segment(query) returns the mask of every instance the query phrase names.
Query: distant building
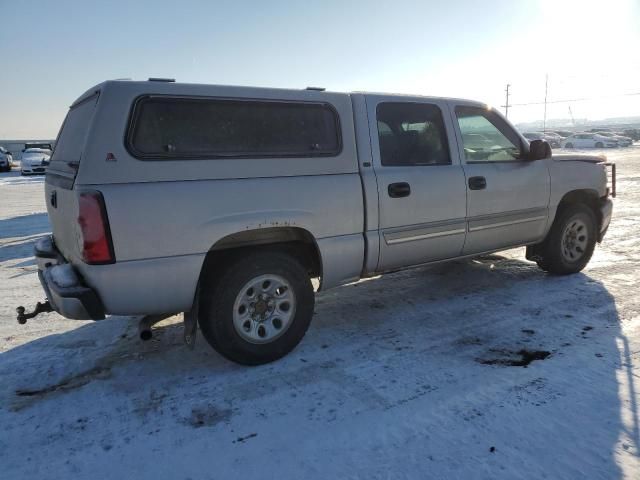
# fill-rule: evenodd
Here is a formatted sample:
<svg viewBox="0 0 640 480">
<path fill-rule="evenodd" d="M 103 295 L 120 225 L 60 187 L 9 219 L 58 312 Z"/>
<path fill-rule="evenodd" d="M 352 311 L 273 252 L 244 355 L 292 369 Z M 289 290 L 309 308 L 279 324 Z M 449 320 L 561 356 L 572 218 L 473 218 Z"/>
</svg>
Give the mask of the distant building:
<svg viewBox="0 0 640 480">
<path fill-rule="evenodd" d="M 14 160 L 15 161 L 19 161 L 22 157 L 22 152 L 25 148 L 25 144 L 50 144 L 53 148 L 55 145 L 55 140 L 44 140 L 35 139 L 31 140 L 0 140 L 0 145 L 10 152 Z"/>
</svg>

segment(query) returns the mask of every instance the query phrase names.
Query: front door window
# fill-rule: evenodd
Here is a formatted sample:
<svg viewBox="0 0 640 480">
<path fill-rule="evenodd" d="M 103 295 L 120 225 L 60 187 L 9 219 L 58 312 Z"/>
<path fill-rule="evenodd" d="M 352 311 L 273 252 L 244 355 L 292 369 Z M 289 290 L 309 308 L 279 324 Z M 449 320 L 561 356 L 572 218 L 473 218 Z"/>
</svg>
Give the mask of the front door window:
<svg viewBox="0 0 640 480">
<path fill-rule="evenodd" d="M 522 159 L 522 153 L 521 142 L 517 134 L 497 115 L 492 111 L 475 107 L 456 107 L 456 114 L 462 136 L 466 163 L 485 162 L 516 161 Z"/>
</svg>

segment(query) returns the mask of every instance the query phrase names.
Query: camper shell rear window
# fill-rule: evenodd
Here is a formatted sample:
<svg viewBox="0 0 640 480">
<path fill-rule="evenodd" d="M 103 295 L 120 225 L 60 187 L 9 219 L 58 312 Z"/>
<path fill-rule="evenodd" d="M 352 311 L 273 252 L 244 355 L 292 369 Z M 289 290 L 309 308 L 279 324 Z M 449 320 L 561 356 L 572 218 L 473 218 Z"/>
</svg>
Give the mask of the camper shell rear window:
<svg viewBox="0 0 640 480">
<path fill-rule="evenodd" d="M 51 157 L 51 165 L 55 170 L 72 173 L 74 177 L 81 159 L 91 121 L 93 117 L 99 96 L 99 91 L 79 101 L 71 106 L 58 135 L 53 153 Z M 30 147 L 34 147 L 37 144 L 31 144 Z"/>
<path fill-rule="evenodd" d="M 337 111 L 328 103 L 308 102 L 161 96 L 145 96 L 137 99 L 134 104 L 126 139 L 127 147 L 131 154 L 140 159 L 248 158 L 265 157 L 304 157 L 337 156 L 341 150 L 340 126 Z"/>
</svg>

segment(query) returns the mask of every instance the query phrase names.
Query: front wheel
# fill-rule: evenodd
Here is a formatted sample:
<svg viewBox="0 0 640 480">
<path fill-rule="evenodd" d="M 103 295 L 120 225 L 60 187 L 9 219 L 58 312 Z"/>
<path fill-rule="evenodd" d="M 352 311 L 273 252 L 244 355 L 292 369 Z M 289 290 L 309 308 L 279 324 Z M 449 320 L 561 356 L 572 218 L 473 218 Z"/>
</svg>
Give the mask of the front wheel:
<svg viewBox="0 0 640 480">
<path fill-rule="evenodd" d="M 565 148 L 569 149 L 573 148 L 573 144 L 571 143 L 567 143 L 565 146 Z"/>
<path fill-rule="evenodd" d="M 582 270 L 588 263 L 593 253 L 596 242 L 596 218 L 591 208 L 584 204 L 570 204 L 560 210 L 545 241 L 539 246 L 537 264 L 544 270 L 551 273 L 562 275 L 576 273 Z"/>
<path fill-rule="evenodd" d="M 304 336 L 310 323 L 314 307 L 314 292 L 309 276 L 300 263 L 290 256 L 279 252 L 258 252 L 230 263 L 220 274 L 206 282 L 203 288 L 199 322 L 203 335 L 211 346 L 223 356 L 238 363 L 248 365 L 259 365 L 279 359 L 294 349 Z"/>
<path fill-rule="evenodd" d="M 603 148 L 603 146 L 604 146 L 602 142 L 597 142 L 595 145 L 596 148 Z"/>
</svg>

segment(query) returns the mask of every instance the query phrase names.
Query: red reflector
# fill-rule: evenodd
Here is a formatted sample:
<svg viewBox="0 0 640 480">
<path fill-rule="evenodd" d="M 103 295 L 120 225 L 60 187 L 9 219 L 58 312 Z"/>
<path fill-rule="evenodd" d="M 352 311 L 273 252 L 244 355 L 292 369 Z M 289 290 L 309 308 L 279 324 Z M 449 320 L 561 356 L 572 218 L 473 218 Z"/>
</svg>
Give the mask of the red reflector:
<svg viewBox="0 0 640 480">
<path fill-rule="evenodd" d="M 115 259 L 111 242 L 109 226 L 103 199 L 101 193 L 94 191 L 81 193 L 79 199 L 79 211 L 78 222 L 81 230 L 82 238 L 82 255 L 85 262 L 89 264 L 100 264 L 113 263 Z"/>
</svg>

